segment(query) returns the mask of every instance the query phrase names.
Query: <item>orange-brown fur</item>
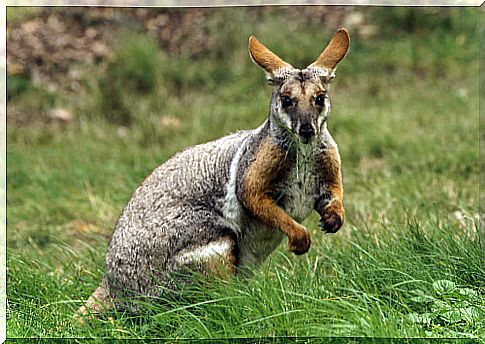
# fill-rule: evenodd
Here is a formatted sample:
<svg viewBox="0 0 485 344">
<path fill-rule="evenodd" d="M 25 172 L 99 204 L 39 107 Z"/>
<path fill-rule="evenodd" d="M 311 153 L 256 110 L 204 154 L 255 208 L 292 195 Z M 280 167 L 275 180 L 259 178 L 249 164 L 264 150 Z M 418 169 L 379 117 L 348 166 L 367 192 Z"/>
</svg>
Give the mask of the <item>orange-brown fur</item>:
<svg viewBox="0 0 485 344">
<path fill-rule="evenodd" d="M 237 261 L 237 257 L 235 253 L 236 248 L 235 247 L 236 245 L 232 238 L 228 238 L 224 239 L 231 243 L 231 248 L 227 251 L 221 254 L 215 255 L 208 260 L 204 260 L 197 262 L 200 266 L 200 270 L 207 276 L 213 276 L 223 278 L 228 276 L 235 275 L 236 271 Z"/>
<path fill-rule="evenodd" d="M 217 277 L 222 278 L 229 276 L 233 276 L 236 274 L 237 258 L 232 252 L 219 257 L 215 258 L 204 263 L 203 272 L 208 276 L 213 276 Z"/>
<path fill-rule="evenodd" d="M 286 67 L 290 67 L 292 66 L 285 62 L 273 53 L 263 45 L 253 36 L 251 36 L 249 41 L 250 53 L 254 61 L 268 72 L 272 72 L 279 69 Z"/>
<path fill-rule="evenodd" d="M 324 67 L 334 69 L 336 66 L 343 58 L 347 52 L 349 44 L 349 35 L 346 29 L 340 29 L 333 35 L 331 40 L 329 44 L 317 59 L 311 66 L 320 67 Z"/>
</svg>

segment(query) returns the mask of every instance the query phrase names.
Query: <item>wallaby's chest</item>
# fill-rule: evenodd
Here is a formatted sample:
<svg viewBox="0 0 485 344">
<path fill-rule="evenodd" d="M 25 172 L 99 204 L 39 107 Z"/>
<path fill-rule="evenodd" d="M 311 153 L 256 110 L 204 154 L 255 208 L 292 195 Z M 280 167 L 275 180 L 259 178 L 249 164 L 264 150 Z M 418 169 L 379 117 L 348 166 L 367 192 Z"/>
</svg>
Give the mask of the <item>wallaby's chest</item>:
<svg viewBox="0 0 485 344">
<path fill-rule="evenodd" d="M 318 180 L 316 152 L 312 145 L 304 145 L 297 148 L 291 155 L 291 161 L 286 176 L 274 186 L 278 194 L 276 200 L 278 205 L 280 205 L 291 217 L 300 222 L 307 218 L 310 214 L 318 197 Z"/>
</svg>

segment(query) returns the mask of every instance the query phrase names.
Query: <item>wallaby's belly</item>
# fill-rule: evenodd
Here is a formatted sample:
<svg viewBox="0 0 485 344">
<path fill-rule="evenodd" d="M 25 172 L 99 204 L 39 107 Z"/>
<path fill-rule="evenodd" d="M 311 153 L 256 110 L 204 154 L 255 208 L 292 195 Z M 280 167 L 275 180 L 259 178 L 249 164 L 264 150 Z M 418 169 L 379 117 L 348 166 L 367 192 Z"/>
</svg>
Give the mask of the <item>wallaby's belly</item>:
<svg viewBox="0 0 485 344">
<path fill-rule="evenodd" d="M 254 221 L 245 228 L 244 232 L 239 241 L 239 264 L 241 267 L 248 266 L 257 266 L 264 262 L 269 255 L 278 247 L 283 240 L 284 234 L 280 230 L 266 227 L 260 223 Z"/>
<path fill-rule="evenodd" d="M 314 207 L 316 197 L 317 181 L 315 175 L 311 169 L 301 169 L 297 172 L 291 170 L 288 180 L 281 185 L 281 200 L 280 205 L 291 217 L 300 222 L 306 219 L 311 213 Z M 264 262 L 269 255 L 279 246 L 285 237 L 284 233 L 278 229 L 268 227 L 251 219 L 242 230 L 242 238 L 239 243 L 240 259 L 240 265 L 258 265 Z"/>
<path fill-rule="evenodd" d="M 308 163 L 298 168 L 293 168 L 288 178 L 287 182 L 283 184 L 282 207 L 290 216 L 298 222 L 301 222 L 309 216 L 314 207 L 315 202 L 318 196 L 317 176 L 314 170 L 315 165 L 311 163 Z"/>
</svg>

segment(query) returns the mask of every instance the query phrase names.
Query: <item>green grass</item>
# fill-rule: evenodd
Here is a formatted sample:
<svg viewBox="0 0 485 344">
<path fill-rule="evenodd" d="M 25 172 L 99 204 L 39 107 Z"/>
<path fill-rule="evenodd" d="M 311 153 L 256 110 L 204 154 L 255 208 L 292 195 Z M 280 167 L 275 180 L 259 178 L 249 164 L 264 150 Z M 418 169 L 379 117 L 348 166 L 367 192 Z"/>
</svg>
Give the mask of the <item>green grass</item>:
<svg viewBox="0 0 485 344">
<path fill-rule="evenodd" d="M 71 317 L 98 284 L 102 271 L 104 254 L 115 220 L 137 186 L 151 170 L 184 147 L 216 138 L 233 131 L 256 127 L 265 119 L 270 93 L 262 72 L 248 58 L 246 43 L 251 32 L 288 61 L 300 67 L 311 62 L 320 52 L 330 34 L 313 24 L 300 23 L 293 32 L 287 29 L 283 18 L 271 16 L 256 19 L 245 9 L 220 10 L 218 22 L 230 21 L 226 33 L 211 32 L 218 48 L 202 57 L 172 56 L 157 46 L 150 38 L 128 35 L 108 66 L 85 66 L 89 77 L 75 96 L 67 91 L 49 92 L 33 85 L 13 88 L 8 106 L 28 115 L 30 125 L 9 124 L 7 155 L 7 215 L 8 293 L 7 333 L 9 337 L 221 338 L 226 337 L 298 336 L 447 337 L 485 338 L 484 265 L 483 228 L 479 227 L 478 90 L 478 12 L 470 9 L 445 9 L 435 16 L 433 10 L 395 9 L 388 18 L 378 10 L 365 9 L 365 14 L 387 30 L 375 38 L 362 38 L 352 34 L 352 50 L 339 67 L 332 91 L 333 108 L 329 127 L 340 148 L 344 173 L 346 224 L 335 236 L 318 232 L 316 214 L 304 223 L 312 230 L 312 248 L 306 256 L 293 256 L 283 244 L 249 280 L 239 277 L 191 289 L 181 301 L 149 305 L 143 316 L 111 313 L 80 325 Z M 39 124 L 53 106 L 67 106 L 75 116 L 73 124 Z M 433 18 L 427 27 L 422 20 Z"/>
</svg>

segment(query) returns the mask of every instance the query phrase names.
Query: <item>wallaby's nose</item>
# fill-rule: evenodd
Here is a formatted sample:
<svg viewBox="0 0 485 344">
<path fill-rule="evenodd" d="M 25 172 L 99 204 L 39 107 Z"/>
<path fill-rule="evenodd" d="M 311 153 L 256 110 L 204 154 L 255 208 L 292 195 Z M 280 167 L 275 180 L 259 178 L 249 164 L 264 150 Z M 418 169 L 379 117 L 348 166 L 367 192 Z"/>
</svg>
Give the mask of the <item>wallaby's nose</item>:
<svg viewBox="0 0 485 344">
<path fill-rule="evenodd" d="M 302 124 L 299 130 L 299 135 L 304 139 L 305 143 L 309 141 L 309 139 L 313 137 L 315 135 L 315 131 L 311 125 L 309 124 Z"/>
</svg>

